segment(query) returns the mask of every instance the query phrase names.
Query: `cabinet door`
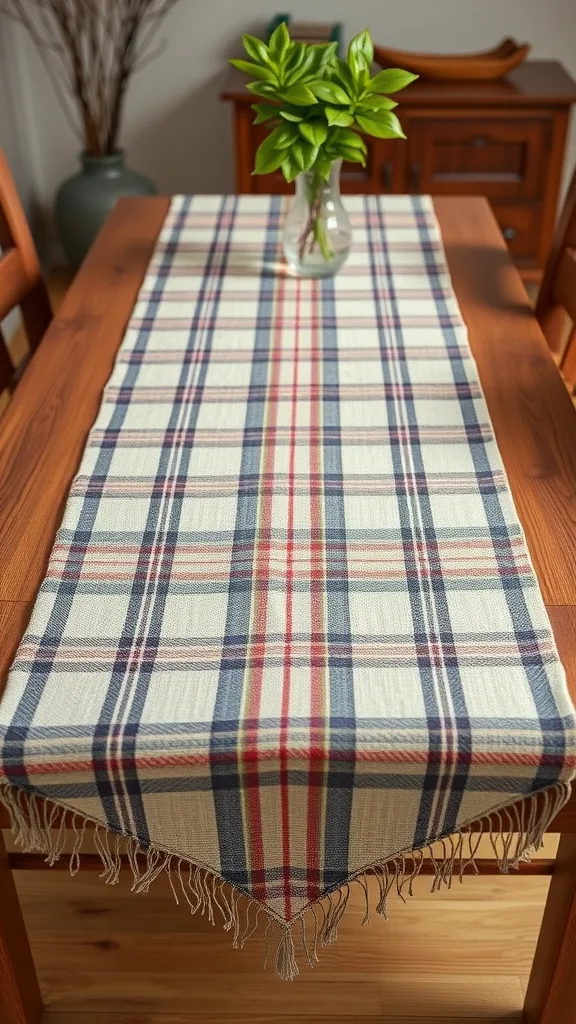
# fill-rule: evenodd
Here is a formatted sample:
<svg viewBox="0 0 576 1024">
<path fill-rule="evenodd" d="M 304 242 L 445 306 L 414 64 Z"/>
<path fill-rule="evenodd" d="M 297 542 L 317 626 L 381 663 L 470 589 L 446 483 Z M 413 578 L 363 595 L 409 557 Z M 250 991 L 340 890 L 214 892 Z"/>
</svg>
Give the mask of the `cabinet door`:
<svg viewBox="0 0 576 1024">
<path fill-rule="evenodd" d="M 520 267 L 536 267 L 541 233 L 541 221 L 542 217 L 541 204 L 536 202 L 510 202 L 492 201 L 491 205 L 494 213 L 511 254 Z"/>
<path fill-rule="evenodd" d="M 405 175 L 406 144 L 398 140 L 382 140 L 366 137 L 367 155 L 366 168 L 358 164 L 343 163 L 341 177 L 341 190 L 343 194 L 381 194 L 402 192 Z"/>
<path fill-rule="evenodd" d="M 451 117 L 412 118 L 407 126 L 409 150 L 407 184 L 408 191 L 435 194 L 478 194 L 497 197 L 536 198 L 542 191 L 549 123 L 545 118 L 525 118 L 468 115 Z"/>
</svg>

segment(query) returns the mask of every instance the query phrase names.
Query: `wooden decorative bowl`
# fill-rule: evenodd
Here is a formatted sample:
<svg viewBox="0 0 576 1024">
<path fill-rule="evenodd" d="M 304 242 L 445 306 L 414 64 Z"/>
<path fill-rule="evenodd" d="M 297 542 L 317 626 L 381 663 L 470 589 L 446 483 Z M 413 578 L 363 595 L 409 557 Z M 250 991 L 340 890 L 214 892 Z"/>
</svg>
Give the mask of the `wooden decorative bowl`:
<svg viewBox="0 0 576 1024">
<path fill-rule="evenodd" d="M 528 44 L 519 45 L 513 38 L 506 38 L 495 48 L 489 51 L 477 53 L 447 55 L 418 53 L 396 50 L 374 44 L 374 61 L 384 68 L 399 67 L 430 80 L 494 80 L 503 77 L 525 60 L 532 47 Z"/>
</svg>

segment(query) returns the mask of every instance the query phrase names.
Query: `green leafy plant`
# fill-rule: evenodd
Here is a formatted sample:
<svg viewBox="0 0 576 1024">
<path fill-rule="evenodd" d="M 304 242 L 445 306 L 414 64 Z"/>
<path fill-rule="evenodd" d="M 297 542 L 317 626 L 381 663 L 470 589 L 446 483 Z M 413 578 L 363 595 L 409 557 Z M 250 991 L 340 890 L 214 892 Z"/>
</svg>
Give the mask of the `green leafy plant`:
<svg viewBox="0 0 576 1024">
<path fill-rule="evenodd" d="M 317 244 L 326 259 L 330 259 L 329 244 L 317 214 L 324 184 L 328 181 L 332 164 L 339 159 L 365 165 L 367 152 L 363 134 L 382 139 L 406 138 L 394 109 L 398 104 L 388 96 L 397 93 L 417 77 L 409 72 L 399 69 L 382 70 L 372 77 L 373 46 L 369 31 L 362 31 L 352 39 L 345 61 L 337 56 L 337 44 L 308 44 L 291 40 L 285 23 L 281 23 L 271 36 L 268 45 L 254 36 L 243 35 L 243 44 L 249 60 L 232 59 L 231 64 L 252 78 L 246 87 L 261 101 L 253 104 L 256 124 L 266 122 L 271 130 L 257 150 L 253 174 L 267 174 L 280 169 L 288 182 L 292 182 L 300 173 L 309 172 L 307 181 L 310 216 L 301 245 L 303 252 L 310 239 Z"/>
</svg>

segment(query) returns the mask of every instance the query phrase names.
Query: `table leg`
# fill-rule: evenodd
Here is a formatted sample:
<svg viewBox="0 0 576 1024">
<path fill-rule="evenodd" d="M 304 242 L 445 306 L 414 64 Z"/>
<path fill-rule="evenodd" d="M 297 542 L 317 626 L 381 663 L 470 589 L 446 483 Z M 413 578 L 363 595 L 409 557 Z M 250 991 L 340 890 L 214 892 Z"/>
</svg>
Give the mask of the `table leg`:
<svg viewBox="0 0 576 1024">
<path fill-rule="evenodd" d="M 43 1013 L 42 999 L 19 902 L 2 835 L 0 830 L 0 1021 L 4 1024 L 40 1024 Z"/>
<path fill-rule="evenodd" d="M 544 914 L 524 1007 L 524 1021 L 528 1024 L 576 1024 L 576 835 L 561 835 L 559 848 Z"/>
</svg>

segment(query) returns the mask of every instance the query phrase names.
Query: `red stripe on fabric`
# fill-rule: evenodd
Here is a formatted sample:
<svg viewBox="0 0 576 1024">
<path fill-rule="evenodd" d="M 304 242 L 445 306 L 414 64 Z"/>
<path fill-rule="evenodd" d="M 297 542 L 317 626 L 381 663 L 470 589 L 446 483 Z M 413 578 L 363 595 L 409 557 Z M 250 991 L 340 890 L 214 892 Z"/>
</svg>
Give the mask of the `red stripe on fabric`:
<svg viewBox="0 0 576 1024">
<path fill-rule="evenodd" d="M 413 579 L 427 582 L 444 578 L 452 580 L 468 579 L 489 580 L 493 579 L 495 573 L 493 563 L 490 559 L 486 568 L 462 565 L 454 567 L 436 567 L 429 574 L 427 570 L 419 574 L 406 574 L 401 568 L 391 569 L 384 566 L 364 569 L 356 568 L 352 563 L 347 572 L 348 582 L 394 580 Z M 342 571 L 338 568 L 326 570 L 322 567 L 293 570 L 291 576 L 293 582 L 301 581 L 312 584 L 333 579 L 340 580 Z M 146 571 L 109 571 L 82 572 L 82 579 L 96 581 L 146 581 Z M 196 583 L 206 582 L 206 571 L 205 567 L 199 572 L 181 570 L 157 574 L 157 580 L 166 579 L 174 581 Z M 212 570 L 210 574 L 210 583 L 225 582 L 231 578 L 238 580 L 250 580 L 253 575 L 249 567 L 235 571 L 232 577 L 230 573 L 224 570 Z M 497 569 L 499 576 L 503 578 L 531 574 L 531 566 L 527 563 Z M 61 572 L 49 571 L 46 579 L 76 580 L 79 576 L 78 571 L 65 571 Z M 284 577 L 284 571 L 280 564 L 275 567 L 275 577 Z"/>
<path fill-rule="evenodd" d="M 446 538 L 439 538 L 438 543 L 442 548 L 459 550 L 468 547 L 472 549 L 506 549 L 510 547 L 517 547 L 523 550 L 523 539 L 519 536 L 513 536 L 509 539 L 491 538 L 485 539 L 480 537 L 469 540 L 464 538 L 453 540 Z M 331 549 L 338 551 L 349 551 L 354 548 L 365 549 L 370 552 L 395 552 L 399 549 L 412 549 L 413 542 L 404 541 L 400 539 L 388 542 L 369 539 L 365 542 L 351 538 L 345 542 L 331 541 Z M 108 551 L 119 555 L 138 554 L 142 551 L 151 554 L 153 545 L 118 545 L 105 541 L 98 543 L 94 539 L 94 548 L 102 553 Z M 182 543 L 177 546 L 177 553 L 203 554 L 220 552 L 221 545 L 210 544 Z M 79 554 L 83 554 L 82 546 L 76 543 L 66 544 L 61 542 L 55 546 L 53 557 L 61 553 L 63 561 L 67 553 L 77 549 Z M 270 548 L 278 548 L 281 552 L 285 552 L 285 540 L 276 540 L 271 535 L 268 539 Z M 251 545 L 247 542 L 239 546 L 239 550 L 251 551 Z M 295 561 L 308 561 L 310 556 L 295 557 Z M 89 561 L 98 564 L 99 560 L 91 556 Z M 451 555 L 451 561 L 457 561 L 457 555 Z"/>
<path fill-rule="evenodd" d="M 287 920 L 291 920 L 290 873 L 291 856 L 290 851 L 290 819 L 288 757 L 286 741 L 288 736 L 290 705 L 293 617 L 293 588 L 294 530 L 295 465 L 298 397 L 299 339 L 301 284 L 299 278 L 295 285 L 294 348 L 293 363 L 293 375 L 291 385 L 291 404 L 290 423 L 291 437 L 289 453 L 288 492 L 288 513 L 286 559 L 286 610 L 284 660 L 280 729 L 280 788 L 282 823 L 282 836 L 285 916 Z"/>
<path fill-rule="evenodd" d="M 289 748 L 288 753 L 291 761 L 314 761 L 316 768 L 330 761 L 365 763 L 384 766 L 389 765 L 426 765 L 431 762 L 436 763 L 493 767 L 535 767 L 542 766 L 576 768 L 576 755 L 509 754 L 492 750 L 462 753 L 451 760 L 438 751 L 431 754 L 424 750 L 385 751 L 381 750 L 348 752 L 334 750 L 330 752 L 320 746 L 316 747 Z M 63 773 L 87 774 L 93 782 L 95 772 L 103 771 L 108 772 L 112 765 L 118 769 L 147 769 L 197 767 L 230 763 L 233 769 L 237 761 L 234 753 L 213 755 L 170 755 L 122 758 L 111 761 L 95 761 L 91 759 L 45 762 L 27 765 L 27 774 L 39 776 Z M 279 752 L 275 750 L 261 750 L 251 749 L 243 760 L 248 765 L 260 765 L 269 762 L 278 762 Z M 248 771 L 245 780 L 257 789 L 258 779 Z M 6 767 L 0 764 L 0 777 L 7 774 Z M 309 778 L 314 778 L 313 772 L 309 771 Z M 378 788 L 388 788 L 382 783 Z M 261 830 L 257 838 L 261 841 Z M 75 777 L 74 782 L 82 781 Z"/>
<path fill-rule="evenodd" d="M 318 562 L 319 572 L 311 577 L 310 588 L 311 616 L 311 643 L 310 647 L 311 669 L 310 712 L 312 719 L 322 719 L 325 714 L 326 647 L 320 638 L 325 634 L 324 607 L 325 575 L 320 570 L 325 568 L 323 556 L 324 551 L 323 513 L 321 495 L 317 491 L 310 496 L 310 523 L 311 527 L 310 556 L 312 565 Z M 320 783 L 318 765 L 324 763 L 325 757 L 318 759 L 317 750 L 311 750 L 308 778 L 307 866 L 308 872 L 307 893 L 311 902 L 319 897 L 322 873 L 321 854 L 321 840 L 323 836 L 322 815 L 323 787 Z M 310 394 L 310 435 L 322 435 L 322 406 L 318 400 L 319 368 L 319 337 L 318 324 L 321 317 L 314 315 L 311 333 L 311 349 L 315 357 L 311 363 L 311 377 L 313 385 Z M 310 444 L 310 480 L 318 479 L 322 471 L 320 447 Z M 310 291 L 310 301 L 313 311 L 317 309 L 319 296 L 317 281 L 312 281 Z M 325 742 L 325 732 L 323 728 L 317 738 L 324 747 Z"/>
<path fill-rule="evenodd" d="M 272 496 L 264 492 L 261 496 L 257 513 L 257 533 L 255 539 L 254 578 L 258 583 L 255 594 L 252 628 L 264 638 L 267 632 L 267 620 L 269 585 L 270 534 L 272 519 Z M 262 837 L 262 821 L 260 791 L 257 777 L 247 788 L 247 799 L 249 822 L 249 836 L 254 898 L 266 899 L 264 868 L 265 864 Z M 248 693 L 247 706 L 249 718 L 256 721 L 260 713 L 264 661 L 266 650 L 265 640 L 258 640 L 252 644 L 252 653 L 257 662 L 248 674 Z M 266 407 L 266 430 L 262 437 L 263 453 L 261 473 L 273 475 L 274 471 L 278 400 L 273 396 Z M 285 291 L 285 277 L 279 277 L 274 321 L 273 352 L 281 348 L 283 335 L 283 307 Z M 247 730 L 243 750 L 243 760 L 247 760 L 251 748 L 258 745 L 258 727 Z M 280 361 L 275 359 L 271 364 L 270 384 L 273 390 L 277 387 L 281 368 Z"/>
</svg>

